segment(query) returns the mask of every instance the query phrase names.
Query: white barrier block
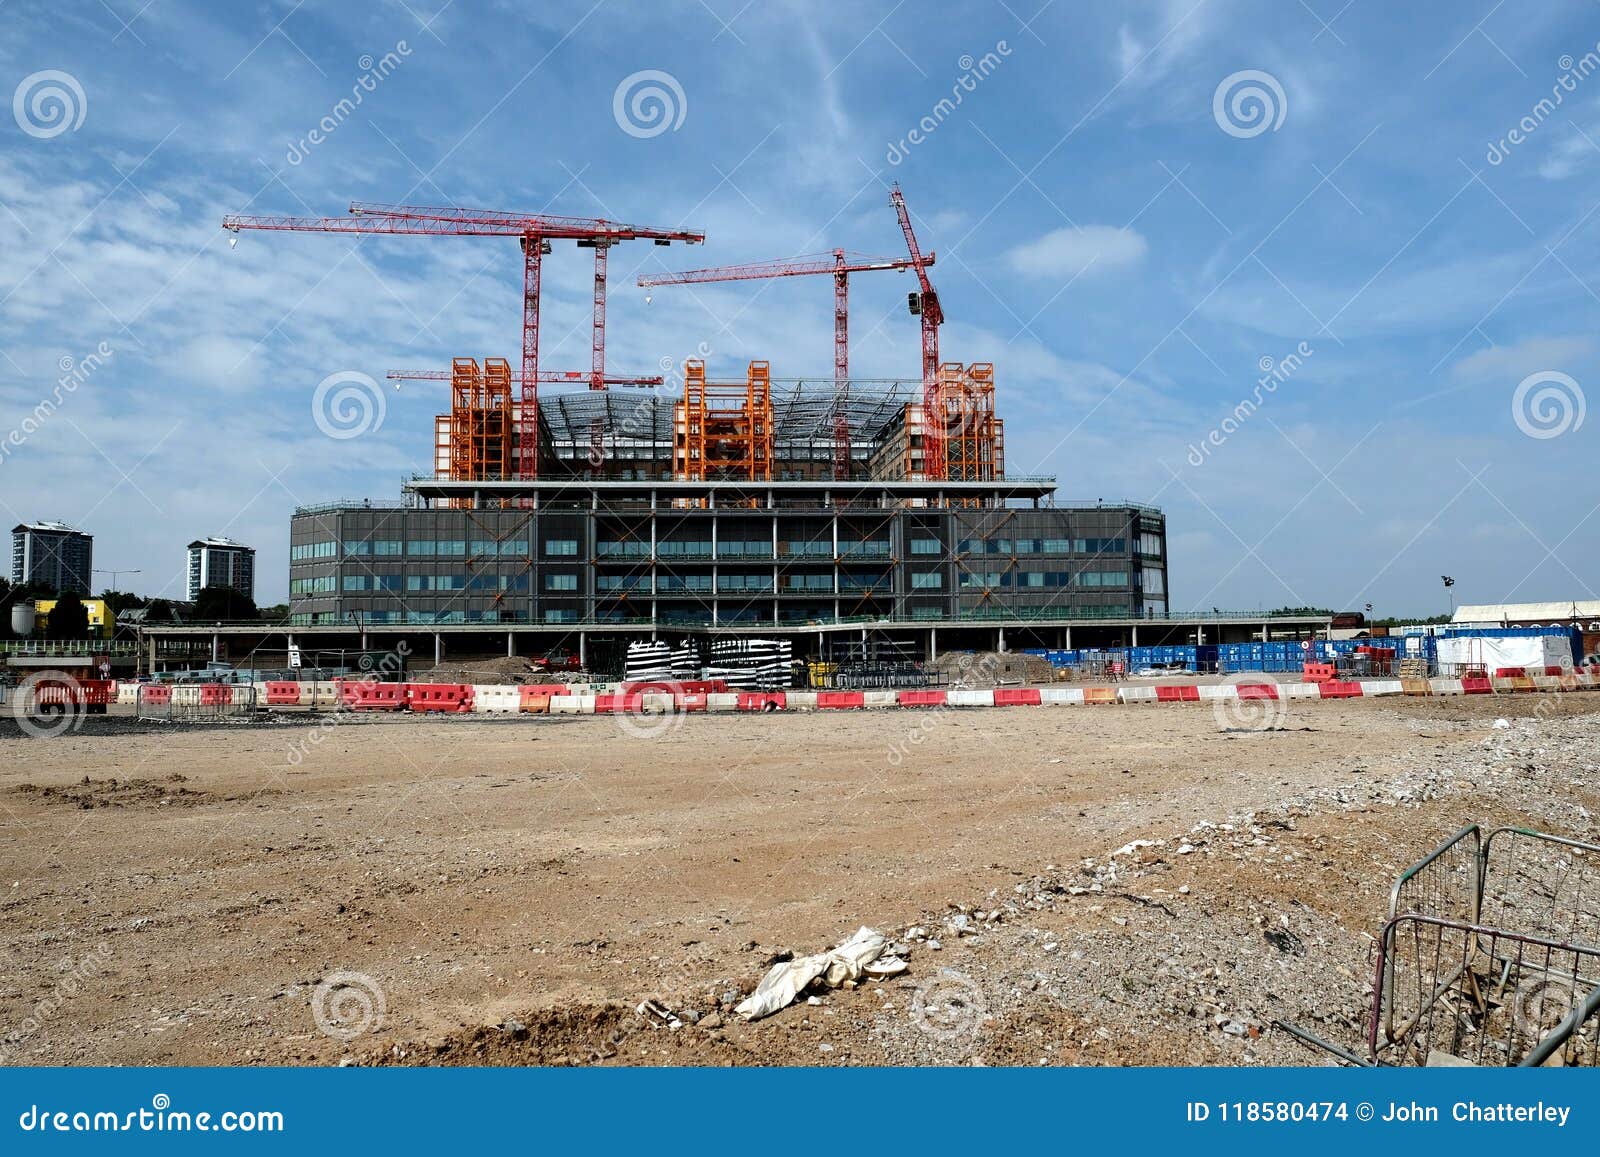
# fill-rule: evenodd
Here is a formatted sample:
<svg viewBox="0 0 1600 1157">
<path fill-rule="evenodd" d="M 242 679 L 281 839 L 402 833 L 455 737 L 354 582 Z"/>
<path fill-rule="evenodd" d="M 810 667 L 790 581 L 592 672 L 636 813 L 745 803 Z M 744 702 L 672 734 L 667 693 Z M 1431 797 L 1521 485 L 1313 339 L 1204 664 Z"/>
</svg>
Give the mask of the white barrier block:
<svg viewBox="0 0 1600 1157">
<path fill-rule="evenodd" d="M 873 708 L 894 707 L 898 706 L 898 700 L 897 693 L 892 690 L 868 690 L 863 693 L 863 706 L 867 708 Z"/>
<path fill-rule="evenodd" d="M 1463 685 L 1461 679 L 1443 678 L 1434 678 L 1429 680 L 1433 695 L 1437 696 L 1464 695 Z"/>
<path fill-rule="evenodd" d="M 117 687 L 117 704 L 122 705 L 129 705 L 136 704 L 139 687 L 139 683 L 119 683 Z"/>
<path fill-rule="evenodd" d="M 674 699 L 672 695 L 656 692 L 639 695 L 639 708 L 641 712 L 653 714 L 668 714 L 674 710 Z"/>
<path fill-rule="evenodd" d="M 1404 693 L 1403 684 L 1398 680 L 1366 680 L 1362 684 L 1363 697 L 1367 697 L 1391 695 L 1400 695 Z"/>
<path fill-rule="evenodd" d="M 1084 697 L 1082 688 L 1061 688 L 1048 687 L 1040 689 L 1041 705 L 1083 705 Z"/>
<path fill-rule="evenodd" d="M 514 714 L 520 712 L 521 698 L 520 690 L 517 686 L 495 685 L 473 685 L 473 701 L 472 712 L 482 714 Z"/>
<path fill-rule="evenodd" d="M 594 714 L 595 708 L 595 695 L 559 695 L 550 697 L 550 714 Z"/>
<path fill-rule="evenodd" d="M 1152 686 L 1140 686 L 1136 687 L 1122 687 L 1118 689 L 1118 701 L 1123 703 L 1138 702 L 1154 702 L 1158 700 L 1157 689 Z"/>
<path fill-rule="evenodd" d="M 738 707 L 738 694 L 730 692 L 724 693 L 708 693 L 706 697 L 706 708 L 708 712 L 729 712 L 736 711 Z M 813 695 L 811 706 L 815 706 L 815 699 Z"/>
<path fill-rule="evenodd" d="M 947 705 L 961 707 L 972 707 L 979 706 L 990 707 L 994 706 L 994 695 L 993 690 L 962 688 L 951 688 L 947 694 Z"/>
<path fill-rule="evenodd" d="M 1218 684 L 1214 685 L 1201 685 L 1198 689 L 1200 700 L 1229 699 L 1238 699 L 1238 692 L 1236 684 Z"/>
<path fill-rule="evenodd" d="M 810 691 L 787 691 L 785 701 L 787 710 L 815 710 L 817 703 L 817 693 Z"/>
<path fill-rule="evenodd" d="M 1318 683 L 1280 683 L 1277 688 L 1279 697 L 1283 699 L 1293 699 L 1297 698 L 1314 699 L 1320 698 L 1320 692 Z"/>
</svg>

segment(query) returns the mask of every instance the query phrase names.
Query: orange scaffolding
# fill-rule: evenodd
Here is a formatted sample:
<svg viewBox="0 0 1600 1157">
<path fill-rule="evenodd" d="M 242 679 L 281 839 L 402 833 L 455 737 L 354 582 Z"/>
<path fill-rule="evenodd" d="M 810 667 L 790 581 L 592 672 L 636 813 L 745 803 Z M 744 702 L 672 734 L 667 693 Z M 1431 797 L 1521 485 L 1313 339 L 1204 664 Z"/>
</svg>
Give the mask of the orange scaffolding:
<svg viewBox="0 0 1600 1157">
<path fill-rule="evenodd" d="M 990 363 L 975 363 L 965 368 L 959 363 L 944 363 L 939 369 L 939 395 L 946 463 L 945 478 L 954 481 L 992 481 L 1003 476 L 994 406 L 994 366 Z"/>
<path fill-rule="evenodd" d="M 685 364 L 684 399 L 675 406 L 674 473 L 680 481 L 770 481 L 773 474 L 773 410 L 768 361 L 750 361 L 745 383 L 718 383 L 706 381 L 704 361 L 690 358 Z"/>
<path fill-rule="evenodd" d="M 451 449 L 450 458 L 451 478 L 455 480 L 486 480 L 512 477 L 512 402 L 511 373 L 508 361 L 502 358 L 486 358 L 481 373 L 476 358 L 454 358 L 452 365 Z"/>
</svg>

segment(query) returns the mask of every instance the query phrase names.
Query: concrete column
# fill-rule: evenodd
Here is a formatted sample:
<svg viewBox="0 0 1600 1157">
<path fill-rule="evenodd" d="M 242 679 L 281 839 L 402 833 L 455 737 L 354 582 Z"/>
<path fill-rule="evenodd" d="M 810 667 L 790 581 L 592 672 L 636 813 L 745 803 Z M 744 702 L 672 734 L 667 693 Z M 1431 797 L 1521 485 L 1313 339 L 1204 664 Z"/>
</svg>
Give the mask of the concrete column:
<svg viewBox="0 0 1600 1157">
<path fill-rule="evenodd" d="M 515 657 L 514 638 L 513 632 L 508 630 L 507 635 L 507 657 Z"/>
<path fill-rule="evenodd" d="M 1072 650 L 1072 630 L 1070 625 L 1064 628 L 1064 649 L 1068 650 Z"/>
<path fill-rule="evenodd" d="M 1268 641 L 1268 623 L 1263 622 L 1261 629 L 1261 641 L 1264 643 Z"/>
<path fill-rule="evenodd" d="M 1197 624 L 1197 644 L 1204 645 L 1204 628 L 1203 624 Z"/>
<path fill-rule="evenodd" d="M 586 632 L 580 630 L 578 633 L 580 666 L 587 669 L 586 641 Z"/>
<path fill-rule="evenodd" d="M 929 631 L 928 654 L 928 662 L 933 663 L 937 658 L 937 629 L 930 626 Z"/>
<path fill-rule="evenodd" d="M 1135 647 L 1139 646 L 1138 631 L 1137 624 L 1131 626 L 1131 645 Z"/>
<path fill-rule="evenodd" d="M 997 628 L 997 651 L 1001 653 L 1006 653 L 1006 648 L 1005 631 L 1002 625 Z"/>
<path fill-rule="evenodd" d="M 219 634 L 213 632 L 211 644 L 211 661 L 214 663 L 219 661 L 220 653 L 220 639 Z"/>
</svg>

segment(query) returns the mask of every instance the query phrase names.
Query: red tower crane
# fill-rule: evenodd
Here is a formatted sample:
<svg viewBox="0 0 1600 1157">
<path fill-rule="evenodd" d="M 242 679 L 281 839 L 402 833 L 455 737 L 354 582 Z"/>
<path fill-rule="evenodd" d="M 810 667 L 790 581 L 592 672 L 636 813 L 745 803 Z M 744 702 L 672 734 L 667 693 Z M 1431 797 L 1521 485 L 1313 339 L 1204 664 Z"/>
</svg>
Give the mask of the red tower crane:
<svg viewBox="0 0 1600 1157">
<path fill-rule="evenodd" d="M 925 257 L 921 254 L 904 198 L 897 183 L 892 186 L 890 200 L 897 213 L 910 255 L 910 261 L 919 279 L 920 293 L 911 295 L 909 304 L 912 314 L 921 316 L 922 340 L 924 458 L 924 476 L 931 480 L 946 478 L 946 464 L 944 430 L 939 417 L 938 381 L 939 367 L 938 328 L 944 319 L 937 293 L 926 273 L 926 266 L 933 264 L 931 252 Z"/>
<path fill-rule="evenodd" d="M 834 475 L 841 479 L 848 477 L 851 444 L 846 406 L 849 383 L 848 358 L 848 274 L 860 272 L 915 268 L 917 261 L 932 265 L 936 259 L 934 253 L 912 259 L 864 257 L 835 248 L 831 253 L 781 260 L 641 276 L 637 282 L 642 287 L 679 284 L 718 282 L 823 274 L 832 274 L 834 278 L 834 370 L 835 392 L 834 421 Z"/>
<path fill-rule="evenodd" d="M 591 389 L 605 389 L 604 352 L 606 255 L 610 246 L 624 240 L 649 239 L 659 244 L 704 242 L 703 232 L 632 225 L 605 220 L 454 207 L 409 206 L 352 202 L 348 217 L 225 216 L 222 227 L 236 233 L 244 229 L 359 234 L 400 234 L 446 236 L 517 236 L 524 255 L 521 399 L 517 428 L 519 446 L 515 473 L 520 480 L 537 478 L 537 384 L 542 379 L 538 367 L 539 306 L 541 258 L 551 250 L 551 239 L 568 239 L 595 250 L 595 274 L 592 363 L 588 379 Z"/>
</svg>

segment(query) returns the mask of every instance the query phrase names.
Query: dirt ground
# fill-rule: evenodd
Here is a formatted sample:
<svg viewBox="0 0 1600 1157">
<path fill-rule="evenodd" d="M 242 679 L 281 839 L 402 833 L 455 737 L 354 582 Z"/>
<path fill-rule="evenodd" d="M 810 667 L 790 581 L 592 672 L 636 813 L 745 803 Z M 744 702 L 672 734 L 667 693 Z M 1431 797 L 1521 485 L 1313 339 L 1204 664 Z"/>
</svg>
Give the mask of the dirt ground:
<svg viewBox="0 0 1600 1157">
<path fill-rule="evenodd" d="M 294 720 L 270 725 L 182 728 L 91 717 L 79 732 L 49 740 L 0 735 L 0 1055 L 17 1064 L 642 1063 L 749 1064 L 1326 1063 L 1271 1024 L 1286 1017 L 1355 1048 L 1370 992 L 1370 949 L 1394 875 L 1467 821 L 1518 823 L 1594 840 L 1600 811 L 1600 693 L 1291 703 L 1270 730 L 1217 718 L 1209 705 L 687 716 L 650 735 L 608 717 Z M 744 1025 L 730 1013 L 776 958 L 825 950 L 865 924 L 903 944 L 910 971 Z"/>
</svg>

